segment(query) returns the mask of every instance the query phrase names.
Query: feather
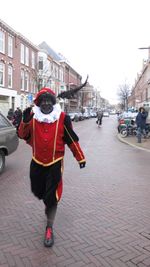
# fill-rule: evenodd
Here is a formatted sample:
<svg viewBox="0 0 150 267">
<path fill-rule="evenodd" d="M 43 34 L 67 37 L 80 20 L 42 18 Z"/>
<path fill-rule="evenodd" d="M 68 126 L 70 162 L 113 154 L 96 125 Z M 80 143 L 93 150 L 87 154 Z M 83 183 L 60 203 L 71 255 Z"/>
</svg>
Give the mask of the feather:
<svg viewBox="0 0 150 267">
<path fill-rule="evenodd" d="M 84 87 L 87 83 L 88 79 L 88 74 L 87 77 L 85 81 L 82 85 L 79 86 L 74 88 L 75 89 L 71 89 L 67 91 L 65 91 L 61 93 L 56 97 L 60 98 L 64 98 L 69 99 L 74 98 L 75 94 Z"/>
</svg>

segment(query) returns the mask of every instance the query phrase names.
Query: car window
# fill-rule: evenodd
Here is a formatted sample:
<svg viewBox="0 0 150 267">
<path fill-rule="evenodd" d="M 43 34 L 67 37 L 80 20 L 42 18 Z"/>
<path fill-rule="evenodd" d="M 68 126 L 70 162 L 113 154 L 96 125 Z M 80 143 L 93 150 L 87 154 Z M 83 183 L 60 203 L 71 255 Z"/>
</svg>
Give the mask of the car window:
<svg viewBox="0 0 150 267">
<path fill-rule="evenodd" d="M 2 128 L 10 126 L 10 124 L 2 115 L 1 113 L 0 116 L 0 128 Z"/>
</svg>

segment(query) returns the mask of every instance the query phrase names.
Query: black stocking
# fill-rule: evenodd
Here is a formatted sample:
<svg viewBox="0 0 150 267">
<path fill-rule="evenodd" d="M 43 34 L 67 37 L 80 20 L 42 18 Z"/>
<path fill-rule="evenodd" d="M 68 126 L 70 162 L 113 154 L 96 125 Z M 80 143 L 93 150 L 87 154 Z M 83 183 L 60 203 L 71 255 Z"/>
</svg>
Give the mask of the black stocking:
<svg viewBox="0 0 150 267">
<path fill-rule="evenodd" d="M 52 205 L 54 206 L 48 207 L 46 209 L 47 222 L 47 226 L 53 226 L 54 221 L 57 209 L 57 202 L 56 204 Z"/>
</svg>

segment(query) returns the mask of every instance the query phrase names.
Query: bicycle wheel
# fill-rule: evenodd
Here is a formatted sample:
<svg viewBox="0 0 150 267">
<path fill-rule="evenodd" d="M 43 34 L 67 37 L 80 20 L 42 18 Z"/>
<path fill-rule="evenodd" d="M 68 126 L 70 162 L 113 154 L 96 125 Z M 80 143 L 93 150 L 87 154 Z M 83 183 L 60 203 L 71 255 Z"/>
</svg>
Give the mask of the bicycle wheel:
<svg viewBox="0 0 150 267">
<path fill-rule="evenodd" d="M 128 133 L 127 129 L 122 129 L 120 132 L 121 137 L 123 137 L 123 138 L 127 137 Z"/>
</svg>

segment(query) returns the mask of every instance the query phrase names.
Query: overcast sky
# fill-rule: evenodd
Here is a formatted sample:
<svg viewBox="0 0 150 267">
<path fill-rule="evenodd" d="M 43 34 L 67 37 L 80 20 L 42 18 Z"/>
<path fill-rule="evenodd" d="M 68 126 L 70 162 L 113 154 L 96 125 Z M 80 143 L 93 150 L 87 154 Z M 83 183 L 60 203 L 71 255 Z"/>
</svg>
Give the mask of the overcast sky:
<svg viewBox="0 0 150 267">
<path fill-rule="evenodd" d="M 112 103 L 116 102 L 117 94 L 116 94 L 118 87 L 126 81 L 131 87 L 133 84 L 138 72 L 142 70 L 142 60 L 148 57 L 148 50 L 140 50 L 137 48 L 150 46 L 150 0 L 44 0 L 40 1 L 30 0 L 23 1 L 17 0 L 5 0 L 1 1 L 0 18 L 15 30 L 19 32 L 35 44 L 37 45 L 44 41 L 46 41 L 50 47 L 64 55 L 69 61 L 72 67 L 85 79 L 87 74 L 89 74 L 89 82 L 100 91 L 102 96 L 108 99 Z"/>
</svg>

